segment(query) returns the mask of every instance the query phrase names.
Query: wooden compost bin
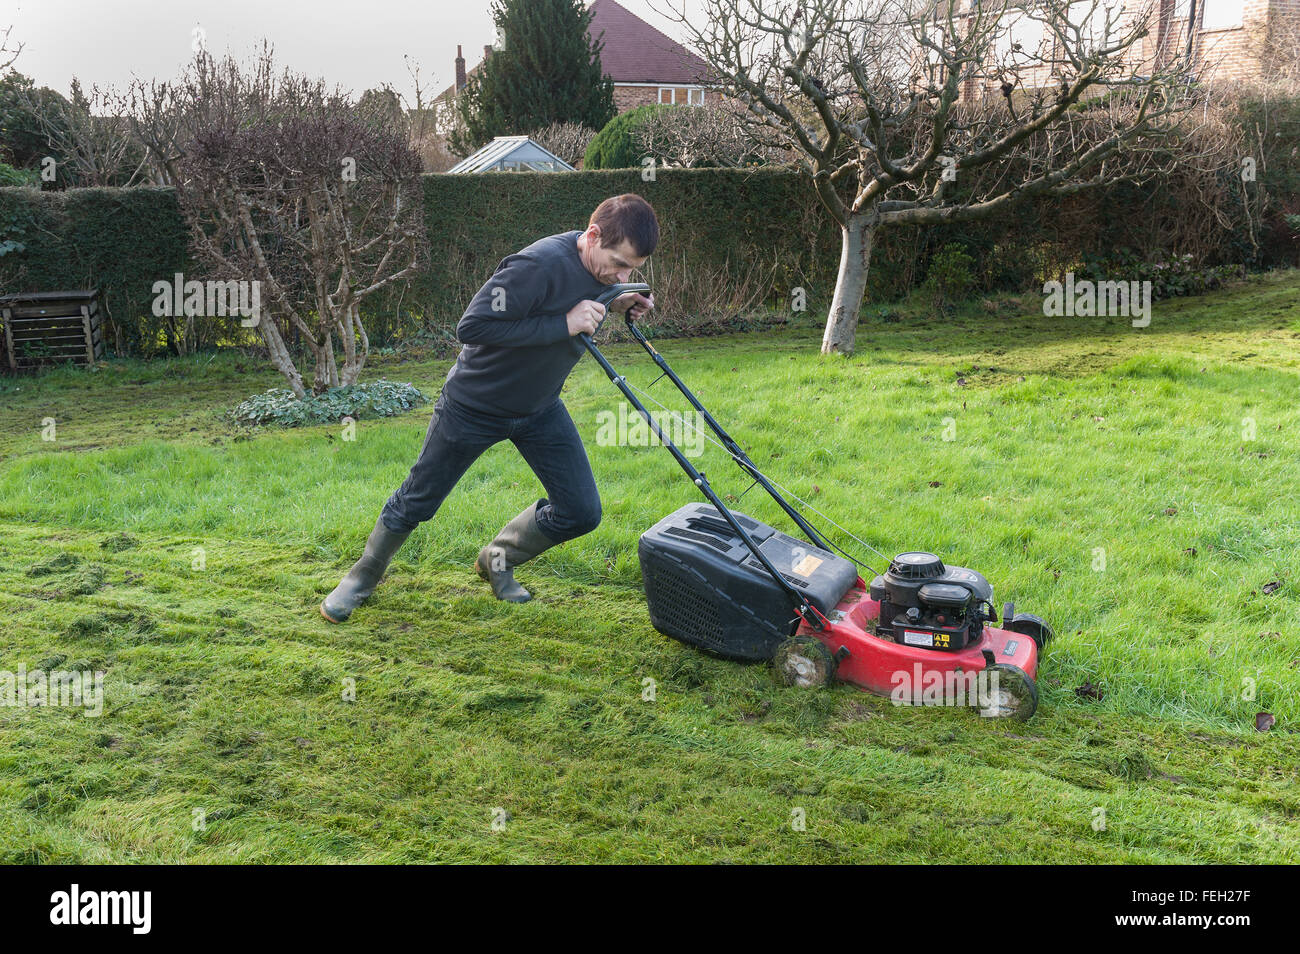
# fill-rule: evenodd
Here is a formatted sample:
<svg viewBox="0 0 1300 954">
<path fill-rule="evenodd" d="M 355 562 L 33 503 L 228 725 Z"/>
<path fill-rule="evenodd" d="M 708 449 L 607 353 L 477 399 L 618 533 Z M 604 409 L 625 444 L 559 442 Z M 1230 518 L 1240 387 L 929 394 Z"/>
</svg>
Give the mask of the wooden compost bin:
<svg viewBox="0 0 1300 954">
<path fill-rule="evenodd" d="M 3 323 L 7 362 L 11 371 L 31 369 L 48 363 L 72 360 L 92 365 L 104 354 L 97 289 L 89 290 L 25 293 L 0 296 L 0 319 Z"/>
</svg>

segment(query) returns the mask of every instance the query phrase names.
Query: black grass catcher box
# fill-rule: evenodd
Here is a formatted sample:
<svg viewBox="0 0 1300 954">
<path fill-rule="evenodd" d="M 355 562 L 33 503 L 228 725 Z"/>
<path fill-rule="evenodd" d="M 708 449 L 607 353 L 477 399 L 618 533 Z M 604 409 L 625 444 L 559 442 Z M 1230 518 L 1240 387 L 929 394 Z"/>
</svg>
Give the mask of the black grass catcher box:
<svg viewBox="0 0 1300 954">
<path fill-rule="evenodd" d="M 789 595 L 781 588 L 717 510 L 708 503 L 691 503 L 664 518 L 640 536 L 638 551 L 651 624 L 663 634 L 727 658 L 753 661 L 770 659 L 781 642 L 793 634 L 800 619 Z M 734 515 L 773 567 L 823 614 L 829 615 L 859 576 L 853 562 L 734 511 Z"/>
</svg>

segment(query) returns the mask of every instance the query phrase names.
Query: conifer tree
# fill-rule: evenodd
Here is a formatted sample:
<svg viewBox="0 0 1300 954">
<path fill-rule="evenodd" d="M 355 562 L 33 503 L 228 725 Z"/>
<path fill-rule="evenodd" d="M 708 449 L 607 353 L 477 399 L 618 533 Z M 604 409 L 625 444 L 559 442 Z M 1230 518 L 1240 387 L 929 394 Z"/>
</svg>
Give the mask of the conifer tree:
<svg viewBox="0 0 1300 954">
<path fill-rule="evenodd" d="M 464 156 L 499 135 L 518 135 L 558 122 L 572 122 L 598 130 L 615 115 L 612 80 L 604 76 L 600 61 L 601 42 L 587 34 L 592 14 L 579 0 L 496 0 L 492 9 L 498 40 L 497 46 L 473 74 L 456 100 L 460 127 L 452 134 L 451 147 Z"/>
</svg>

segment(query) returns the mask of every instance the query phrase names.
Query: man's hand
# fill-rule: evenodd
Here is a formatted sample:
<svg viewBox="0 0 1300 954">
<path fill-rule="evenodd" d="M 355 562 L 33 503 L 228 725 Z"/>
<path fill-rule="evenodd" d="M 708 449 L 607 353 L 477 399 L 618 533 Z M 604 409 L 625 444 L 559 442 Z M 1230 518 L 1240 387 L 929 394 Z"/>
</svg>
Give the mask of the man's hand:
<svg viewBox="0 0 1300 954">
<path fill-rule="evenodd" d="M 626 313 L 628 318 L 632 320 L 638 319 L 654 306 L 653 295 L 647 296 L 630 292 L 610 302 L 610 309 L 615 312 Z"/>
<path fill-rule="evenodd" d="M 599 324 L 606 314 L 606 307 L 597 302 L 590 300 L 583 300 L 573 307 L 566 315 L 569 336 L 575 336 L 581 333 L 594 334 Z"/>
</svg>

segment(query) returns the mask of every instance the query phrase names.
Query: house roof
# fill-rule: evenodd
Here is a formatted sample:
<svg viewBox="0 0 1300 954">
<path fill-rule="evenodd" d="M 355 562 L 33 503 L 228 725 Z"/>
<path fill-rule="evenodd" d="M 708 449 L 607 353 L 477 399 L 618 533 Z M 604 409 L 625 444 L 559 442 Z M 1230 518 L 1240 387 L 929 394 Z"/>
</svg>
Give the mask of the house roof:
<svg viewBox="0 0 1300 954">
<path fill-rule="evenodd" d="M 572 166 L 526 136 L 516 136 L 496 137 L 490 142 L 448 170 L 449 174 L 480 172 L 487 170 L 501 162 L 507 161 L 529 171 L 575 171 Z"/>
<path fill-rule="evenodd" d="M 694 84 L 707 82 L 708 65 L 699 57 L 613 0 L 592 0 L 588 7 L 593 14 L 588 34 L 602 40 L 601 60 L 603 72 L 616 83 Z M 453 97 L 456 91 L 454 83 L 434 98 L 439 101 Z M 481 62 L 467 72 L 471 76 L 482 66 Z"/>
<path fill-rule="evenodd" d="M 603 41 L 601 60 L 604 73 L 616 83 L 694 84 L 704 82 L 709 68 L 703 60 L 613 0 L 592 0 L 589 6 L 592 16 L 588 34 Z"/>
<path fill-rule="evenodd" d="M 453 98 L 457 91 L 454 83 L 447 87 L 434 98 L 434 102 L 439 102 Z M 471 75 L 480 67 L 476 66 L 468 71 L 467 76 Z"/>
<path fill-rule="evenodd" d="M 455 82 L 442 91 L 434 99 L 434 103 L 448 99 L 454 99 L 457 92 Z M 476 74 L 484 63 L 481 61 L 468 70 L 466 75 L 466 79 Z"/>
</svg>

